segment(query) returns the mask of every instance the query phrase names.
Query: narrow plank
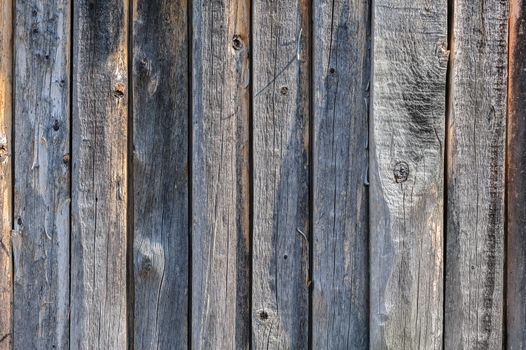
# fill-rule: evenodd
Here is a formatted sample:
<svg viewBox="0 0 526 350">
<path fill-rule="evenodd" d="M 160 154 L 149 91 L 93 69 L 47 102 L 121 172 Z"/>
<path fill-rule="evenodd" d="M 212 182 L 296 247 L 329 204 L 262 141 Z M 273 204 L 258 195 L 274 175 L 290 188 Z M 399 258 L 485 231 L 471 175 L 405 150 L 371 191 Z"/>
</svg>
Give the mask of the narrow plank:
<svg viewBox="0 0 526 350">
<path fill-rule="evenodd" d="M 12 29 L 13 0 L 4 0 L 0 6 L 0 200 L 0 326 L 0 350 L 10 350 L 12 346 L 12 301 L 13 297 L 12 274 L 13 270 L 12 261 L 11 235 L 12 199 L 12 148 L 11 140 L 12 118 Z"/>
<path fill-rule="evenodd" d="M 253 206 L 253 276 L 252 299 L 252 347 L 256 349 L 267 348 L 306 349 L 308 344 L 308 322 L 309 314 L 308 295 L 309 239 L 310 241 L 309 222 L 309 73 L 310 4 L 307 0 L 279 0 L 275 1 L 255 0 L 253 12 L 253 109 Z"/>
<path fill-rule="evenodd" d="M 188 326 L 188 229 L 188 89 L 187 9 L 186 0 L 133 0 L 133 152 L 134 249 L 134 349 L 186 349 Z"/>
<path fill-rule="evenodd" d="M 76 0 L 74 4 L 73 57 L 72 193 L 71 320 L 71 347 L 78 349 L 127 349 L 126 269 L 127 163 L 127 128 L 128 78 L 127 74 L 128 2 L 123 0 L 102 1 Z"/>
<path fill-rule="evenodd" d="M 447 236 L 445 311 L 445 349 L 497 349 L 503 347 L 504 245 L 504 204 L 506 109 L 508 10 L 508 1 L 456 0 L 454 4 L 452 23 L 450 83 L 449 102 L 447 172 Z"/>
<path fill-rule="evenodd" d="M 315 0 L 313 10 L 313 72 L 314 76 L 313 137 L 313 248 L 312 345 L 314 349 L 368 349 L 369 342 L 368 190 L 366 186 L 368 163 L 368 109 L 370 70 L 369 51 L 370 39 L 369 2 L 362 0 Z"/>
<path fill-rule="evenodd" d="M 447 0 L 376 0 L 373 6 L 373 66 L 370 169 L 370 259 L 371 275 L 370 348 L 375 349 L 441 349 L 443 328 L 443 208 L 445 119 L 446 114 L 447 48 Z"/>
<path fill-rule="evenodd" d="M 511 350 L 526 349 L 526 302 L 526 248 L 526 212 L 523 207 L 526 202 L 526 142 L 526 82 L 526 0 L 510 0 L 509 29 L 509 59 L 508 108 L 507 187 L 507 275 L 506 279 L 507 283 L 507 348 Z"/>
<path fill-rule="evenodd" d="M 193 0 L 193 68 L 192 72 L 193 98 L 192 233 L 192 349 L 249 349 L 250 329 L 250 262 L 249 257 L 250 249 L 249 196 L 250 192 L 249 167 L 249 94 L 250 68 L 249 61 L 250 43 L 249 38 L 250 0 Z"/>
<path fill-rule="evenodd" d="M 16 1 L 14 46 L 15 50 L 15 124 L 14 215 L 15 219 L 13 237 L 14 271 L 13 344 L 14 349 L 69 349 L 69 303 L 70 177 L 70 163 L 63 160 L 69 158 L 70 146 L 70 20 L 70 0 L 39 1 L 38 0 Z"/>
</svg>

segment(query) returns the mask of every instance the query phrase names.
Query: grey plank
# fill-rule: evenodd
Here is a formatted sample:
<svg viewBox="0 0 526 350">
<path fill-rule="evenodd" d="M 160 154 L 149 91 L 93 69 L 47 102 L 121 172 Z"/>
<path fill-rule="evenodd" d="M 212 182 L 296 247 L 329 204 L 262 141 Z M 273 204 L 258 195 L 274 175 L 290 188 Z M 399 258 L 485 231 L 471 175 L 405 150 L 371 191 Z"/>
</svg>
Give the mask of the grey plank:
<svg viewBox="0 0 526 350">
<path fill-rule="evenodd" d="M 490 2 L 459 0 L 454 3 L 452 25 L 450 91 L 448 150 L 447 239 L 445 310 L 445 347 L 457 349 L 495 349 L 503 347 L 504 243 L 504 181 L 507 81 L 508 1 L 504 0 Z"/>
<path fill-rule="evenodd" d="M 506 293 L 507 309 L 506 338 L 507 350 L 526 349 L 526 306 L 524 302 L 526 298 L 526 253 L 526 212 L 523 207 L 526 202 L 526 142 L 526 82 L 526 22 L 526 0 L 510 0 L 509 27 L 509 48 L 508 115 L 507 134 L 508 138 L 507 173 L 507 258 Z"/>
<path fill-rule="evenodd" d="M 15 97 L 15 121 L 14 218 L 13 244 L 14 266 L 13 349 L 69 349 L 69 293 L 70 187 L 70 163 L 63 160 L 69 158 L 70 146 L 70 20 L 70 0 L 37 1 L 16 1 L 14 37 L 15 59 L 14 71 Z"/>
<path fill-rule="evenodd" d="M 217 1 L 193 0 L 193 58 L 192 79 L 193 90 L 192 215 L 192 349 L 248 349 L 250 336 L 250 262 L 249 257 L 250 247 L 249 198 L 250 190 L 249 167 L 249 95 L 250 69 L 249 60 L 250 44 L 249 40 L 250 0 L 221 0 Z"/>
<path fill-rule="evenodd" d="M 12 0 L 4 0 L 0 6 L 0 199 L 0 319 L 0 350 L 12 350 L 12 309 L 13 291 L 12 278 L 13 274 L 12 257 L 11 232 L 12 225 L 11 221 L 12 215 L 12 143 L 11 139 L 12 125 L 12 71 L 13 53 L 12 49 L 13 5 Z"/>
<path fill-rule="evenodd" d="M 311 237 L 309 229 L 309 151 L 310 147 L 309 122 L 309 74 L 310 67 L 309 56 L 310 20 L 309 1 L 303 0 L 296 1 L 282 0 L 275 1 L 255 0 L 252 21 L 253 27 L 253 144 L 253 275 L 252 298 L 252 347 L 256 349 L 267 348 L 306 349 L 308 344 L 308 293 L 309 241 Z"/>
<path fill-rule="evenodd" d="M 370 314 L 370 348 L 377 349 L 441 349 L 443 329 L 443 216 L 444 156 L 446 108 L 447 34 L 447 2 L 443 0 L 376 0 L 373 6 L 373 67 L 370 166 L 370 265 L 371 269 L 370 286 L 371 309 Z"/>
<path fill-rule="evenodd" d="M 314 349 L 369 349 L 369 340 L 368 191 L 367 187 L 368 151 L 368 115 L 370 68 L 369 51 L 370 40 L 369 0 L 316 0 L 314 4 L 313 23 L 314 124 L 313 137 L 313 238 L 312 345 Z"/>
<path fill-rule="evenodd" d="M 77 349 L 127 349 L 126 268 L 127 164 L 128 54 L 128 1 L 121 0 L 103 1 L 75 0 L 74 5 L 73 55 L 72 184 L 71 328 L 71 347 Z"/>
<path fill-rule="evenodd" d="M 134 271 L 134 349 L 186 349 L 188 326 L 188 228 L 188 127 L 187 6 L 184 0 L 133 0 L 133 174 L 134 240 L 133 245 Z"/>
</svg>

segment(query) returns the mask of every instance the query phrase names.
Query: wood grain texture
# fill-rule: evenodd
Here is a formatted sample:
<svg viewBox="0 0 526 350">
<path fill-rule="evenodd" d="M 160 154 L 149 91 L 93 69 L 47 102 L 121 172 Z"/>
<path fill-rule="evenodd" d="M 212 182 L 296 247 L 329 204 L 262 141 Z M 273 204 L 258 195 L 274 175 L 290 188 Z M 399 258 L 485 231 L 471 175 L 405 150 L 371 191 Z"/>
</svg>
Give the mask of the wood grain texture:
<svg viewBox="0 0 526 350">
<path fill-rule="evenodd" d="M 507 239 L 507 298 L 507 332 L 507 349 L 514 350 L 526 349 L 526 303 L 523 303 L 526 299 L 526 212 L 524 208 L 526 201 L 526 144 L 523 140 L 526 140 L 526 0 L 510 0 L 509 29 L 509 46 L 508 121 L 507 128 L 508 132 L 507 175 Z"/>
<path fill-rule="evenodd" d="M 12 302 L 13 298 L 12 275 L 13 277 L 11 234 L 12 200 L 12 146 L 11 141 L 12 119 L 12 70 L 13 54 L 12 50 L 13 4 L 12 0 L 4 0 L 0 5 L 0 350 L 11 350 L 12 344 Z"/>
<path fill-rule="evenodd" d="M 369 2 L 362 0 L 318 0 L 314 2 L 313 25 L 314 120 L 313 165 L 313 253 L 312 340 L 314 349 L 368 349 L 369 345 L 368 202 L 367 178 L 368 158 L 368 115 L 370 70 L 369 53 Z"/>
<path fill-rule="evenodd" d="M 15 143 L 16 157 L 14 175 L 14 216 L 13 247 L 15 276 L 14 282 L 13 347 L 17 349 L 69 349 L 69 301 L 70 177 L 70 164 L 63 159 L 69 158 L 70 144 L 70 4 L 69 0 L 37 1 L 16 1 L 14 46 L 15 50 Z"/>
<path fill-rule="evenodd" d="M 456 0 L 453 8 L 451 51 L 448 133 L 447 253 L 445 303 L 445 349 L 495 349 L 503 347 L 504 293 L 504 166 L 505 155 L 508 13 L 508 1 Z"/>
<path fill-rule="evenodd" d="M 309 314 L 308 295 L 310 281 L 308 281 L 310 227 L 309 218 L 309 119 L 309 59 L 310 19 L 309 2 L 305 0 L 292 1 L 286 0 L 269 1 L 255 0 L 252 21 L 254 74 L 253 87 L 253 206 L 253 276 L 252 299 L 252 349 L 259 349 L 306 349 L 308 341 L 308 318 Z"/>
<path fill-rule="evenodd" d="M 127 163 L 128 57 L 128 1 L 120 0 L 102 1 L 74 0 L 73 61 L 73 92 L 72 189 L 71 324 L 71 347 L 77 349 L 127 349 L 126 270 Z"/>
<path fill-rule="evenodd" d="M 373 23 L 373 80 L 371 124 L 370 183 L 371 294 L 370 345 L 371 349 L 442 349 L 443 265 L 443 207 L 444 143 L 446 107 L 447 35 L 447 2 L 431 0 L 378 0 L 374 2 Z"/>
<path fill-rule="evenodd" d="M 133 144 L 134 268 L 134 349 L 186 349 L 188 326 L 188 266 L 189 262 L 188 245 L 188 88 L 187 6 L 186 0 L 135 0 L 133 8 Z"/>
<path fill-rule="evenodd" d="M 217 1 L 193 0 L 193 67 L 192 71 L 193 99 L 192 227 L 192 349 L 248 349 L 250 336 L 250 259 L 250 231 L 249 122 L 250 44 L 249 40 L 250 0 L 225 0 Z"/>
</svg>

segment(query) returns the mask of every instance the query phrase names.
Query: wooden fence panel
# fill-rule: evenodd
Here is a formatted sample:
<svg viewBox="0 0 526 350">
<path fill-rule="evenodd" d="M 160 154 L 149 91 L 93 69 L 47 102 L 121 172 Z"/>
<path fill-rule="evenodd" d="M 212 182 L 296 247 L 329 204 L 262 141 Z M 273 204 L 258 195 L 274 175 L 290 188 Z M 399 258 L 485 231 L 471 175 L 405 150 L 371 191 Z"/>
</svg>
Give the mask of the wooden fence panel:
<svg viewBox="0 0 526 350">
<path fill-rule="evenodd" d="M 503 346 L 504 220 L 504 176 L 506 112 L 508 1 L 457 0 L 454 4 L 452 25 L 448 136 L 447 221 L 447 240 L 445 308 L 445 349 L 495 349 Z"/>
<path fill-rule="evenodd" d="M 126 256 L 127 188 L 128 50 L 128 1 L 122 0 L 102 1 L 74 0 L 73 58 L 72 186 L 71 291 L 71 347 L 77 349 L 127 349 Z"/>
<path fill-rule="evenodd" d="M 70 0 L 40 1 L 16 1 L 14 46 L 15 50 L 14 80 L 15 88 L 15 144 L 16 156 L 14 174 L 14 215 L 15 219 L 13 235 L 14 269 L 16 273 L 14 278 L 13 345 L 14 349 L 67 349 L 69 345 L 69 282 L 70 196 L 70 34 Z"/>
<path fill-rule="evenodd" d="M 193 112 L 192 217 L 192 349 L 245 349 L 249 347 L 250 335 L 250 237 L 249 196 L 250 192 L 249 159 L 249 99 L 250 67 L 249 63 L 250 41 L 250 0 L 225 0 L 217 1 L 195 0 L 193 4 L 193 44 L 192 57 Z"/>
<path fill-rule="evenodd" d="M 508 149 L 507 162 L 508 166 L 507 181 L 507 244 L 507 275 L 506 279 L 507 297 L 507 349 L 526 349 L 526 286 L 526 223 L 526 213 L 525 209 L 526 197 L 526 68 L 526 0 L 510 0 L 509 29 L 509 55 L 508 126 Z"/>
<path fill-rule="evenodd" d="M 371 297 L 370 343 L 372 349 L 438 349 L 442 348 L 443 256 L 443 195 L 446 76 L 447 68 L 447 2 L 432 0 L 378 0 L 374 2 L 373 31 L 373 74 L 370 177 Z"/>
<path fill-rule="evenodd" d="M 309 310 L 308 294 L 310 282 L 308 273 L 310 229 L 309 214 L 309 180 L 310 146 L 309 123 L 310 17 L 309 2 L 305 0 L 281 0 L 270 2 L 263 0 L 255 0 L 253 12 L 253 54 L 254 74 L 252 103 L 253 107 L 253 193 L 254 217 L 253 226 L 252 347 L 256 349 L 266 348 L 276 349 L 280 348 L 303 349 L 307 347 Z"/>
<path fill-rule="evenodd" d="M 369 2 L 361 0 L 318 0 L 314 2 L 313 25 L 313 91 L 314 95 L 313 162 L 313 245 L 312 346 L 316 349 L 367 349 L 369 345 L 369 323 L 368 198 L 367 182 L 368 172 L 368 115 L 370 72 L 369 51 Z"/>
<path fill-rule="evenodd" d="M 0 5 L 0 350 L 10 350 L 12 345 L 12 306 L 13 294 L 12 279 L 13 275 L 11 239 L 12 199 L 12 163 L 13 155 L 11 139 L 12 125 L 12 66 L 13 54 L 12 50 L 13 4 L 12 0 L 4 0 Z"/>
<path fill-rule="evenodd" d="M 188 269 L 189 265 L 188 234 L 188 75 L 187 6 L 185 0 L 134 0 L 133 5 L 133 198 L 134 315 L 133 320 L 135 349 L 187 349 L 188 325 Z"/>
</svg>

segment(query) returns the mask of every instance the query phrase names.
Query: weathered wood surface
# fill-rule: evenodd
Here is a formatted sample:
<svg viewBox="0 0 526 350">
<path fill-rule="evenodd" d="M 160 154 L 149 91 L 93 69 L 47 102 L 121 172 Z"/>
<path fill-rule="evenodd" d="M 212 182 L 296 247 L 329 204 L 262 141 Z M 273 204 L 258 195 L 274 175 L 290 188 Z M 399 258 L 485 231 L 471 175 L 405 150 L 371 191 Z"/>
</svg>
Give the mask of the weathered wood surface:
<svg viewBox="0 0 526 350">
<path fill-rule="evenodd" d="M 309 2 L 305 0 L 290 1 L 284 0 L 273 1 L 255 0 L 252 21 L 253 39 L 253 176 L 253 236 L 252 345 L 254 349 L 270 348 L 305 349 L 308 343 L 309 242 L 311 238 L 309 218 L 309 160 L 310 148 L 309 121 L 310 19 Z"/>
<path fill-rule="evenodd" d="M 13 295 L 12 278 L 13 274 L 11 241 L 12 195 L 12 158 L 13 154 L 11 141 L 12 123 L 12 67 L 13 53 L 12 49 L 13 5 L 13 0 L 4 0 L 0 5 L 0 350 L 10 350 L 12 345 L 12 305 Z"/>
<path fill-rule="evenodd" d="M 16 154 L 14 174 L 14 229 L 12 238 L 14 259 L 14 272 L 13 348 L 18 349 L 67 349 L 69 345 L 69 282 L 70 194 L 70 163 L 64 159 L 69 159 L 70 145 L 70 4 L 69 0 L 37 1 L 16 1 L 14 42 L 15 56 L 14 85 L 15 107 L 15 148 Z"/>
<path fill-rule="evenodd" d="M 444 348 L 449 349 L 497 349 L 503 346 L 504 244 L 504 173 L 505 153 L 508 15 L 508 1 L 456 0 L 453 8 L 449 92 L 448 142 L 447 165 L 447 237 Z"/>
<path fill-rule="evenodd" d="M 368 116 L 370 72 L 369 49 L 370 41 L 369 2 L 361 0 L 318 0 L 314 2 L 313 25 L 313 91 L 314 95 L 313 162 L 313 246 L 312 345 L 314 349 L 368 349 L 369 345 L 368 202 L 367 178 L 368 160 Z"/>
<path fill-rule="evenodd" d="M 508 122 L 507 187 L 507 275 L 506 279 L 507 299 L 507 348 L 511 350 L 526 349 L 526 225 L 526 212 L 525 208 L 526 198 L 526 61 L 526 0 L 510 0 L 509 29 L 509 59 Z"/>
<path fill-rule="evenodd" d="M 75 0 L 74 4 L 73 57 L 72 185 L 71 290 L 71 347 L 77 349 L 127 349 L 126 265 L 127 179 L 128 59 L 128 1 L 121 0 L 103 1 Z"/>
<path fill-rule="evenodd" d="M 250 0 L 227 0 L 215 1 L 193 0 L 193 44 L 192 57 L 193 117 L 192 213 L 192 349 L 245 349 L 249 347 L 250 337 L 250 237 L 249 119 L 250 67 L 249 61 L 250 43 Z"/>
<path fill-rule="evenodd" d="M 188 267 L 189 263 L 188 238 L 188 93 L 187 6 L 185 0 L 134 0 L 133 5 L 133 197 L 134 261 L 134 349 L 186 349 L 188 326 Z"/>
<path fill-rule="evenodd" d="M 374 2 L 373 23 L 373 62 L 370 188 L 371 291 L 370 348 L 375 349 L 442 349 L 443 267 L 443 210 L 445 110 L 447 58 L 447 2 L 431 0 L 378 0 Z"/>
</svg>

